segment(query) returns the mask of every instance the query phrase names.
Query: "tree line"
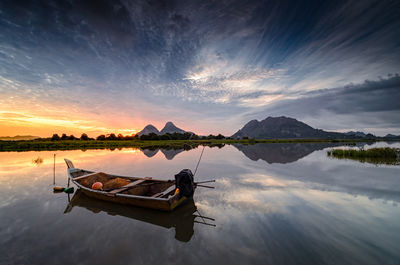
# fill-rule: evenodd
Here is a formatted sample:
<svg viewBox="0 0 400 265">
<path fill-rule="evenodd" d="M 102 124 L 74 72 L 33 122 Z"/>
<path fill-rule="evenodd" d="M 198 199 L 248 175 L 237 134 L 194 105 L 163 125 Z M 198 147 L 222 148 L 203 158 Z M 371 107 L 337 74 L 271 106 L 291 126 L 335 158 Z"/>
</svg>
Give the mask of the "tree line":
<svg viewBox="0 0 400 265">
<path fill-rule="evenodd" d="M 132 135 L 124 136 L 121 134 L 116 135 L 113 133 L 104 135 L 100 135 L 95 138 L 91 138 L 84 132 L 80 137 L 76 137 L 73 135 L 62 134 L 60 137 L 58 134 L 53 134 L 52 138 L 46 138 L 52 141 L 73 140 L 86 140 L 86 141 L 90 140 L 105 141 L 110 140 L 114 141 L 121 140 L 200 140 L 223 139 L 227 138 L 221 134 L 215 135 L 211 134 L 207 136 L 199 136 L 193 133 L 174 133 L 173 134 L 167 133 L 162 135 L 158 135 L 154 133 L 138 136 L 140 135 Z"/>
</svg>

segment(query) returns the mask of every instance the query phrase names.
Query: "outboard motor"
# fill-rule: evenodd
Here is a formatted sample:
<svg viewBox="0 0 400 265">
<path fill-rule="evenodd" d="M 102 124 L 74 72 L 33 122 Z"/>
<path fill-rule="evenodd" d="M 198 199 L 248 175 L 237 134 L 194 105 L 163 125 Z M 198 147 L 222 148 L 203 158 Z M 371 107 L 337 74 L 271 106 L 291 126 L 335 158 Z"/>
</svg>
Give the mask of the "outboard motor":
<svg viewBox="0 0 400 265">
<path fill-rule="evenodd" d="M 188 197 L 192 197 L 194 193 L 194 180 L 192 171 L 189 169 L 184 169 L 179 172 L 179 173 L 175 175 L 175 178 L 176 188 L 179 188 L 180 194 L 183 196 Z"/>
</svg>

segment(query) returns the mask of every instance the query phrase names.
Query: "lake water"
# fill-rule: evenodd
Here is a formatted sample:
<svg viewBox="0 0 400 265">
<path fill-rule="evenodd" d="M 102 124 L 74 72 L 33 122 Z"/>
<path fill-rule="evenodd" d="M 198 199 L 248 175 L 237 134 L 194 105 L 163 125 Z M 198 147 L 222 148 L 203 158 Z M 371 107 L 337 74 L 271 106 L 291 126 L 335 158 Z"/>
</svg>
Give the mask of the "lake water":
<svg viewBox="0 0 400 265">
<path fill-rule="evenodd" d="M 66 167 L 63 158 L 71 159 L 76 167 L 122 175 L 151 176 L 169 180 L 183 168 L 194 168 L 203 147 L 188 151 L 178 150 L 144 150 L 128 148 L 120 150 L 109 150 L 22 152 L 0 152 L 0 264 L 396 264 L 400 264 L 400 167 L 368 164 L 349 160 L 339 160 L 327 157 L 326 151 L 332 144 L 309 143 L 305 144 L 262 144 L 247 146 L 225 146 L 221 148 L 206 148 L 196 176 L 197 181 L 216 179 L 215 189 L 197 188 L 193 201 L 169 214 L 97 201 L 86 197 L 77 191 L 73 194 L 53 193 L 53 156 L 56 152 L 55 181 L 57 185 L 67 185 Z M 384 142 L 372 146 L 388 146 Z M 389 146 L 400 147 L 396 143 Z"/>
</svg>

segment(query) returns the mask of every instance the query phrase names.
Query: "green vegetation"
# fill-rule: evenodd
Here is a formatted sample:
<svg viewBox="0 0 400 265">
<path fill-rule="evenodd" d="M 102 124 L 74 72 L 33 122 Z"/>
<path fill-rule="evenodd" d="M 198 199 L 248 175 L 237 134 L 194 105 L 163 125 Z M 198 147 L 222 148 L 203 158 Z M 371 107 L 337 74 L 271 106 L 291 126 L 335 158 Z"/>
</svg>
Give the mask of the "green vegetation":
<svg viewBox="0 0 400 265">
<path fill-rule="evenodd" d="M 376 164 L 399 164 L 400 149 L 391 148 L 385 147 L 387 148 L 376 148 L 366 149 L 366 150 L 362 148 L 358 149 L 332 149 L 327 152 L 328 156 L 329 156 L 341 159 L 350 159 L 357 160 L 361 162 L 366 162 Z"/>
<path fill-rule="evenodd" d="M 0 151 L 34 151 L 57 150 L 70 150 L 79 149 L 83 150 L 90 149 L 108 149 L 113 150 L 117 148 L 127 148 L 131 147 L 136 148 L 173 148 L 177 149 L 182 148 L 188 150 L 201 145 L 222 147 L 226 144 L 243 144 L 248 145 L 260 143 L 304 143 L 327 142 L 342 142 L 350 144 L 357 142 L 366 142 L 366 139 L 353 140 L 355 139 L 288 139 L 238 139 L 226 138 L 221 135 L 214 136 L 212 135 L 200 137 L 197 140 L 192 138 L 188 139 L 186 134 L 180 135 L 173 134 L 171 138 L 182 138 L 180 139 L 164 139 L 168 134 L 160 136 L 155 139 L 140 138 L 135 136 L 125 136 L 112 134 L 99 136 L 96 140 L 88 137 L 84 133 L 79 139 L 72 135 L 68 136 L 64 134 L 62 136 L 54 135 L 50 138 L 41 138 L 33 140 L 19 141 L 0 141 Z M 374 139 L 369 141 L 375 142 Z"/>
<path fill-rule="evenodd" d="M 124 136 L 121 134 L 116 135 L 113 133 L 105 135 L 100 135 L 95 138 L 99 141 L 106 141 L 137 140 L 141 140 L 145 141 L 152 140 L 208 140 L 217 139 L 215 140 L 227 139 L 226 137 L 220 134 L 217 135 L 199 136 L 193 133 L 186 132 L 184 133 L 172 133 L 174 134 L 167 133 L 162 135 L 158 135 L 154 133 L 149 134 L 140 136 L 136 135 L 132 135 Z M 93 138 L 89 138 L 87 134 L 83 133 L 80 138 L 75 137 L 74 135 L 70 135 L 62 134 L 61 137 L 57 134 L 53 134 L 52 138 L 42 138 L 36 139 L 41 141 L 48 140 L 54 141 L 77 140 L 96 140 Z"/>
</svg>

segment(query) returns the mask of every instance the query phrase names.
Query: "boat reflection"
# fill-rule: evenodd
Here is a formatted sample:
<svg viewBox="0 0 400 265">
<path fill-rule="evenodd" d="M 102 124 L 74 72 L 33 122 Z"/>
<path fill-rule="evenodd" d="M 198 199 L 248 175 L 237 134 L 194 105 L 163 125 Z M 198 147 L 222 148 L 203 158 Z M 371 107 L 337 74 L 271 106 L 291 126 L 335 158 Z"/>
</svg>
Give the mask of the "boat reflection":
<svg viewBox="0 0 400 265">
<path fill-rule="evenodd" d="M 216 225 L 208 223 L 203 220 L 215 221 L 214 219 L 200 215 L 192 199 L 188 201 L 183 205 L 182 205 L 172 212 L 162 212 L 149 209 L 123 205 L 97 200 L 87 197 L 84 193 L 79 190 L 77 190 L 69 202 L 64 212 L 65 214 L 71 212 L 74 207 L 82 207 L 94 213 L 104 212 L 113 216 L 118 215 L 155 225 L 169 229 L 173 227 L 175 228 L 175 239 L 184 242 L 189 242 L 194 234 L 194 223 L 199 223 L 214 226 Z M 203 222 L 195 220 L 198 217 L 202 218 Z"/>
</svg>

